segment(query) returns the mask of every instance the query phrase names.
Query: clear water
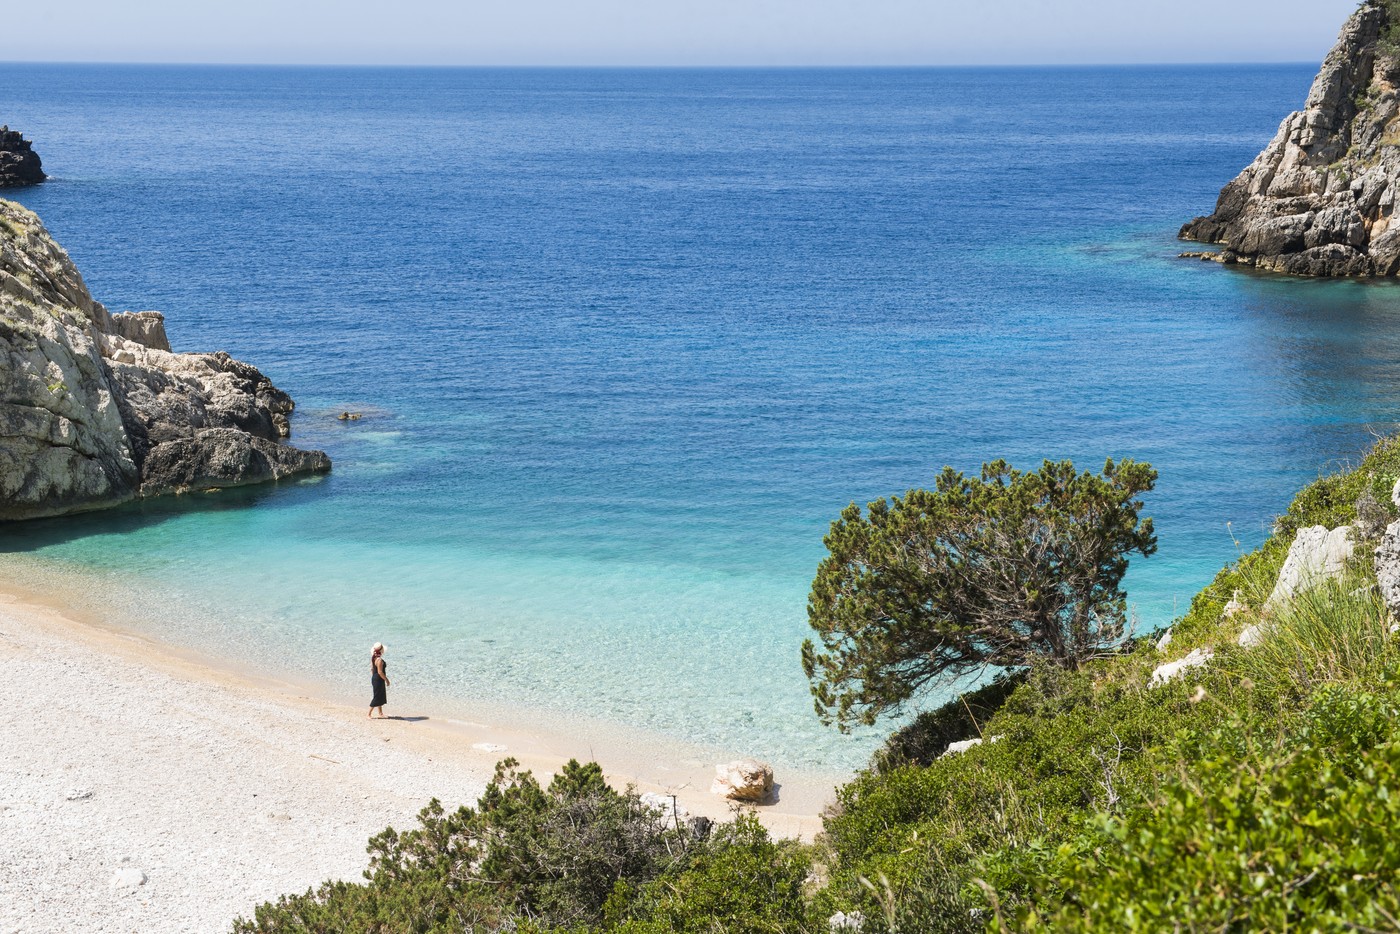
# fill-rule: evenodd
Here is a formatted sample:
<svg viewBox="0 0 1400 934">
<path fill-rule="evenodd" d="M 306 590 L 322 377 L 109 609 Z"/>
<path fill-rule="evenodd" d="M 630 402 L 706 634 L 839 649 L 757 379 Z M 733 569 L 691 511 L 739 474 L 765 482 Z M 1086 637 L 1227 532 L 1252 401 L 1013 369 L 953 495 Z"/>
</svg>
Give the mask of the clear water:
<svg viewBox="0 0 1400 934">
<path fill-rule="evenodd" d="M 1400 292 L 1387 285 L 1288 281 L 1176 259 L 1179 223 L 1205 210 L 1305 95 L 1313 67 L 1003 70 L 541 70 L 188 68 L 0 65 L 0 114 L 34 138 L 55 181 L 14 196 L 40 213 L 109 308 L 165 310 L 176 349 L 225 349 L 260 366 L 300 401 L 294 440 L 329 451 L 336 471 L 323 481 L 177 501 L 3 530 L 0 571 L 50 585 L 59 572 L 93 605 L 124 613 L 155 634 L 330 680 L 356 705 L 367 700 L 364 655 L 376 638 L 390 644 L 398 683 L 473 706 L 523 710 L 561 724 L 579 716 L 807 768 L 860 764 L 874 739 L 842 736 L 817 724 L 798 663 L 807 589 L 827 524 L 844 505 L 926 484 L 945 463 L 967 470 L 1000 455 L 1028 467 L 1049 456 L 1096 466 L 1107 456 L 1146 458 L 1162 471 L 1150 503 L 1161 552 L 1131 569 L 1130 598 L 1144 630 L 1167 623 L 1241 544 L 1255 545 L 1301 483 L 1355 455 L 1400 412 Z M 344 408 L 370 413 L 356 424 L 333 419 Z"/>
</svg>

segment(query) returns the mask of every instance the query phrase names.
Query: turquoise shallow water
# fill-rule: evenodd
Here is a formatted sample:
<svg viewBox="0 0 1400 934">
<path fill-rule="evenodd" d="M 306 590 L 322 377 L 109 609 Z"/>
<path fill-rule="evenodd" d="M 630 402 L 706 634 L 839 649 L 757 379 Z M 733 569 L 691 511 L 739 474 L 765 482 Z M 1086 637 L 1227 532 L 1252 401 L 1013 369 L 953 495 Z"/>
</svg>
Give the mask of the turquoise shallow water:
<svg viewBox="0 0 1400 934">
<path fill-rule="evenodd" d="M 176 349 L 225 349 L 260 366 L 300 401 L 294 440 L 330 451 L 336 472 L 320 481 L 144 506 L 0 531 L 0 572 L 47 586 L 64 571 L 84 601 L 167 638 L 325 680 L 359 704 L 368 643 L 389 642 L 398 678 L 461 706 L 516 707 L 561 726 L 580 716 L 803 768 L 854 767 L 868 755 L 873 736 L 842 737 L 816 723 L 798 664 L 807 590 L 827 524 L 843 506 L 929 482 L 944 463 L 971 470 L 988 458 L 1150 459 L 1162 473 L 1150 502 L 1162 549 L 1130 572 L 1130 598 L 1142 630 L 1166 624 L 1225 560 L 1258 541 L 1301 483 L 1348 460 L 1400 414 L 1400 293 L 1389 285 L 1287 281 L 1176 259 L 1178 224 L 1204 210 L 1306 94 L 1311 67 L 1004 70 L 643 71 L 186 68 L 0 65 L 0 112 L 36 140 L 54 181 L 15 196 L 39 212 L 109 308 L 162 308 Z M 366 410 L 362 422 L 335 422 L 340 409 Z"/>
</svg>

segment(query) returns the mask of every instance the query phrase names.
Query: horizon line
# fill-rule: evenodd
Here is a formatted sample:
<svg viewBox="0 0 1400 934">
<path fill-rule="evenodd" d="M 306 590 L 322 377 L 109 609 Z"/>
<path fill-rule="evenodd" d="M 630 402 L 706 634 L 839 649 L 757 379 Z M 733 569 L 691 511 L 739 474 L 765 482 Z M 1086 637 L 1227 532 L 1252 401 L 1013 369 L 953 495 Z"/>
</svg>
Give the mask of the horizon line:
<svg viewBox="0 0 1400 934">
<path fill-rule="evenodd" d="M 1119 68 L 1130 69 L 1170 67 L 1193 68 L 1271 66 L 1300 66 L 1319 67 L 1320 63 L 1312 60 L 1140 61 L 1041 62 L 1019 63 L 1001 62 L 937 63 L 727 63 L 698 63 L 676 64 L 646 63 L 517 63 L 308 62 L 105 60 L 0 60 L 0 66 L 186 67 L 267 68 L 461 69 L 576 70 L 672 70 L 898 70 Z"/>
</svg>

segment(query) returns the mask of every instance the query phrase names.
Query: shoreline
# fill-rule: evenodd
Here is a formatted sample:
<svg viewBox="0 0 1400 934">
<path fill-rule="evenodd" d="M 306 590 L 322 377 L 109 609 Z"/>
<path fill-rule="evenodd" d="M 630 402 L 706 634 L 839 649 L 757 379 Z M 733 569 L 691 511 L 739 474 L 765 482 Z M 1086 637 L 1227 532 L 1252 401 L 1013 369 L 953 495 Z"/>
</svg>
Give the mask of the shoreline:
<svg viewBox="0 0 1400 934">
<path fill-rule="evenodd" d="M 637 756 L 637 749 L 598 747 L 599 736 L 558 736 L 414 711 L 400 703 L 400 718 L 372 721 L 311 685 L 241 669 L 232 660 L 211 657 L 66 610 L 61 597 L 31 592 L 0 576 L 0 641 L 9 664 L 13 701 L 0 715 L 9 742 L 10 774 L 0 791 L 12 869 L 0 886 L 0 931 L 222 930 L 264 901 L 311 887 L 328 878 L 359 879 L 369 837 L 390 825 L 405 829 L 432 796 L 450 807 L 475 804 L 498 760 L 510 755 L 543 779 L 570 758 L 597 759 L 614 786 L 672 794 L 693 814 L 726 819 L 732 806 L 708 790 L 714 766 Z M 781 788 L 778 803 L 754 809 L 774 835 L 812 839 L 832 788 L 798 781 Z M 142 884 L 122 885 L 122 874 L 147 877 Z"/>
</svg>

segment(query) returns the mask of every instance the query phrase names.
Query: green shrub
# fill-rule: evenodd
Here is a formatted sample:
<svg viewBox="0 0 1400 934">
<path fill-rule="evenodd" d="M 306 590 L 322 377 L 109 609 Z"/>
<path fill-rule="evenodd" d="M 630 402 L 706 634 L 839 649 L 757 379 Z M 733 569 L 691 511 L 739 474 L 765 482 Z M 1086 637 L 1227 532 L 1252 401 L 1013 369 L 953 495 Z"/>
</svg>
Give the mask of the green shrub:
<svg viewBox="0 0 1400 934">
<path fill-rule="evenodd" d="M 738 815 L 734 821 L 720 827 L 709 841 L 697 847 L 682 872 L 665 874 L 648 884 L 637 900 L 636 921 L 621 925 L 617 930 L 637 934 L 654 931 L 681 934 L 796 934 L 818 928 L 809 917 L 803 887 L 811 866 L 807 850 L 793 841 L 773 841 L 753 815 Z"/>
<path fill-rule="evenodd" d="M 1354 572 L 1339 580 L 1329 580 L 1301 592 L 1271 614 L 1252 612 L 1240 614 L 1239 623 L 1258 627 L 1263 640 L 1249 649 L 1231 649 L 1221 657 L 1220 666 L 1240 679 L 1247 679 L 1274 692 L 1304 695 L 1326 683 L 1364 681 L 1395 654 L 1388 610 L 1368 575 Z"/>
<path fill-rule="evenodd" d="M 640 886 L 686 857 L 689 835 L 665 829 L 634 793 L 618 793 L 607 785 L 597 764 L 568 763 L 545 790 L 529 772 L 519 772 L 514 759 L 501 762 L 475 810 L 464 807 L 449 815 L 435 799 L 419 815 L 419 827 L 401 834 L 389 828 L 371 840 L 366 884 L 328 882 L 315 890 L 258 907 L 252 922 L 239 920 L 235 934 L 286 932 L 437 932 L 496 927 L 517 913 L 547 926 L 585 926 L 602 923 L 605 904 L 618 886 Z"/>
<path fill-rule="evenodd" d="M 1149 807 L 1137 808 L 1120 817 L 1100 817 L 1086 837 L 1061 847 L 1056 861 L 1043 867 L 1037 887 L 1043 895 L 1014 916 L 1017 929 L 1062 931 L 1393 930 L 1400 925 L 1400 838 L 1393 832 L 1400 813 L 1400 744 L 1395 724 L 1400 711 L 1394 682 L 1378 694 L 1353 684 L 1322 687 L 1293 728 L 1262 732 L 1239 720 L 1212 732 L 1201 759 L 1181 763 L 1180 777 L 1167 783 Z"/>
</svg>

